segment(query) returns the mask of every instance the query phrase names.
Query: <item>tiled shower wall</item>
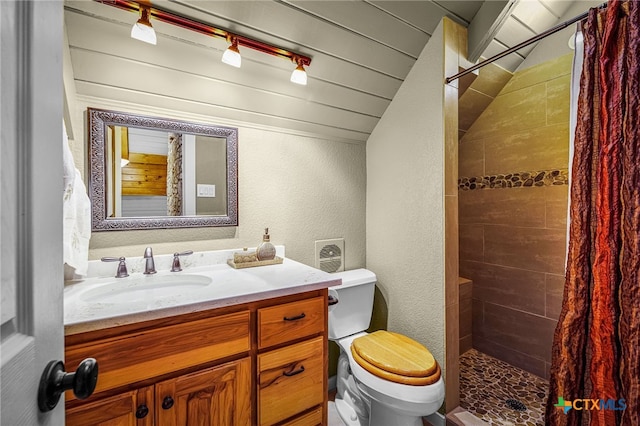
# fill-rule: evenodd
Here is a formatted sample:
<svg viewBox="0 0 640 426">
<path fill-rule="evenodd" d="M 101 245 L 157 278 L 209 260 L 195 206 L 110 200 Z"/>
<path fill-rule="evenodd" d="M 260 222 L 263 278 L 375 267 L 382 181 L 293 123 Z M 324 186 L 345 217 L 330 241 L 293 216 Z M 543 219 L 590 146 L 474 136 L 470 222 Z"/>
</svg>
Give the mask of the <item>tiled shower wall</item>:
<svg viewBox="0 0 640 426">
<path fill-rule="evenodd" d="M 568 55 L 516 73 L 460 141 L 459 150 L 459 207 L 460 275 L 473 280 L 473 347 L 481 351 L 542 377 L 548 377 L 553 335 L 560 309 L 564 276 L 566 233 L 570 76 L 572 55 Z"/>
</svg>

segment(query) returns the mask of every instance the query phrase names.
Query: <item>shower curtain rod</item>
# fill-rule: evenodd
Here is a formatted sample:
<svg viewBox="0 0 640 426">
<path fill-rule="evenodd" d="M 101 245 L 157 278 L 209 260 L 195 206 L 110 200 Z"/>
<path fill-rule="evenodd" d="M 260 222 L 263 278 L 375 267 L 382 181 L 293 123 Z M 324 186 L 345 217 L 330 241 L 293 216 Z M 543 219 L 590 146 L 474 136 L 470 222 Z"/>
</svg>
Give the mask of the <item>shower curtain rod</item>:
<svg viewBox="0 0 640 426">
<path fill-rule="evenodd" d="M 447 84 L 478 69 L 503 57 L 540 40 L 561 30 L 575 23 L 584 19 L 589 15 L 589 10 L 577 16 L 555 26 L 549 29 L 502 52 L 482 61 L 477 64 L 454 75 L 445 79 Z M 607 4 L 606 2 L 597 7 L 600 8 L 605 7 Z"/>
</svg>

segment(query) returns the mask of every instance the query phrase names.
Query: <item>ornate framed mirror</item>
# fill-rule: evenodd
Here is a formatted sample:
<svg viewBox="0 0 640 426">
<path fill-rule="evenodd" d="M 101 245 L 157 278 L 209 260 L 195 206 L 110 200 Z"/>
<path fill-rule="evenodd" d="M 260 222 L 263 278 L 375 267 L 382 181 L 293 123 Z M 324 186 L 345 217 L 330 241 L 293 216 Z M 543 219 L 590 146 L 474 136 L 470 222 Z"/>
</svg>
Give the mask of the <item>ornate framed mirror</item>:
<svg viewBox="0 0 640 426">
<path fill-rule="evenodd" d="M 88 108 L 89 154 L 89 195 L 92 207 L 92 231 L 132 230 L 195 227 L 238 226 L 238 129 L 99 109 Z"/>
</svg>

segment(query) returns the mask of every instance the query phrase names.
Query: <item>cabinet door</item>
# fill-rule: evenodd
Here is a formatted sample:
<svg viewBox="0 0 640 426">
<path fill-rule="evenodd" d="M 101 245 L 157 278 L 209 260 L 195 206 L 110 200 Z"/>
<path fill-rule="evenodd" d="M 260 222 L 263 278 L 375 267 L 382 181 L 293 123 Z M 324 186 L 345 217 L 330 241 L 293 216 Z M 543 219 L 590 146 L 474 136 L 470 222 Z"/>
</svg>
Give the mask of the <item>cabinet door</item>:
<svg viewBox="0 0 640 426">
<path fill-rule="evenodd" d="M 325 388 L 324 383 L 326 372 L 324 346 L 324 341 L 321 336 L 313 339 L 258 355 L 258 372 L 259 376 L 258 391 L 258 406 L 259 424 L 264 425 L 271 425 L 282 421 L 317 405 L 323 404 L 325 395 Z"/>
<path fill-rule="evenodd" d="M 249 357 L 218 366 L 164 381 L 156 384 L 156 415 L 158 425 L 166 426 L 203 425 L 232 426 L 249 425 L 251 420 L 251 370 Z"/>
<path fill-rule="evenodd" d="M 97 400 L 72 408 L 66 410 L 66 426 L 154 426 L 154 389 L 152 386 L 144 388 L 128 392 L 111 397 Z"/>
</svg>

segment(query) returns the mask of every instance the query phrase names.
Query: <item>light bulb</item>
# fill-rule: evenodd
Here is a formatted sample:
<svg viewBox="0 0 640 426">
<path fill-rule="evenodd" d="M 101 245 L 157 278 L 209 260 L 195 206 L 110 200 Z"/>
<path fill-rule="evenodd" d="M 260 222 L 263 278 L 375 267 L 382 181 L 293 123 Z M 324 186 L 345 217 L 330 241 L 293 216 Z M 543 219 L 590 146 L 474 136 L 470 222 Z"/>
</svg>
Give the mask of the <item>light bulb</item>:
<svg viewBox="0 0 640 426">
<path fill-rule="evenodd" d="M 303 67 L 302 63 L 298 63 L 298 64 L 296 68 L 293 72 L 290 79 L 291 82 L 302 85 L 306 85 L 307 83 L 307 74 Z"/>
<path fill-rule="evenodd" d="M 231 45 L 226 49 L 222 57 L 222 62 L 235 67 L 240 68 L 241 66 L 241 56 L 239 50 L 237 46 L 237 39 L 233 38 Z"/>
<path fill-rule="evenodd" d="M 151 44 L 156 45 L 157 40 L 156 36 L 155 31 L 152 26 L 149 19 L 149 9 L 145 7 L 141 7 L 141 17 L 132 28 L 131 33 L 131 37 L 138 40 Z"/>
</svg>

